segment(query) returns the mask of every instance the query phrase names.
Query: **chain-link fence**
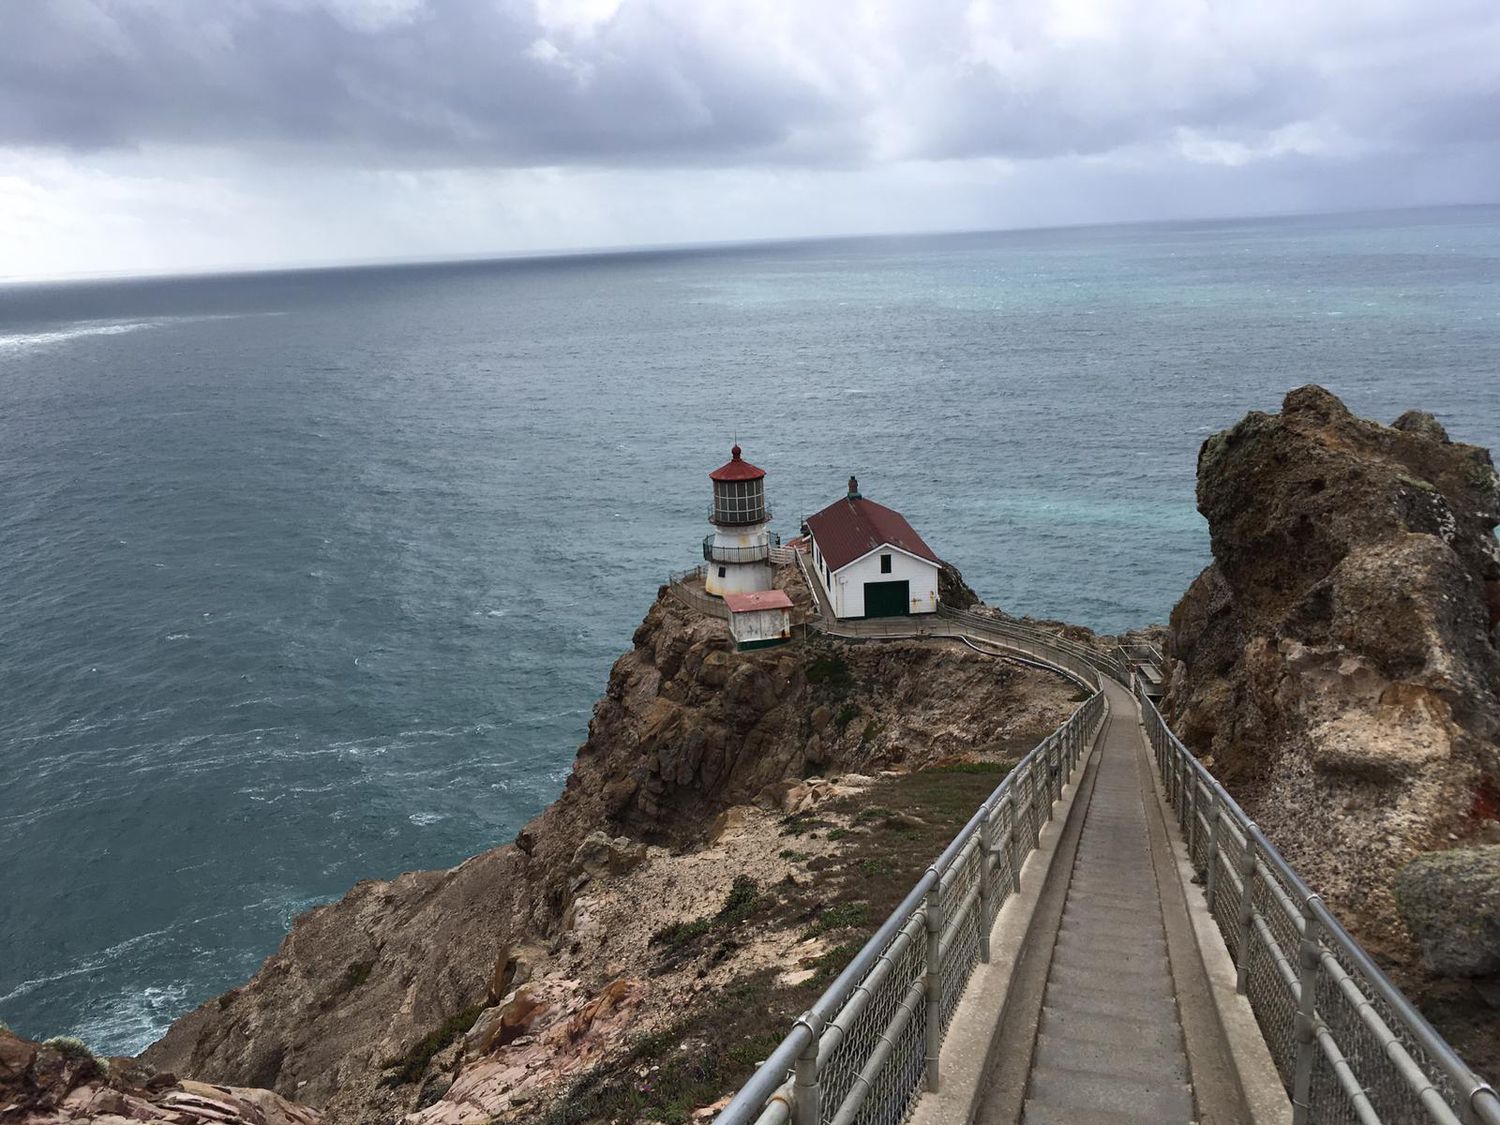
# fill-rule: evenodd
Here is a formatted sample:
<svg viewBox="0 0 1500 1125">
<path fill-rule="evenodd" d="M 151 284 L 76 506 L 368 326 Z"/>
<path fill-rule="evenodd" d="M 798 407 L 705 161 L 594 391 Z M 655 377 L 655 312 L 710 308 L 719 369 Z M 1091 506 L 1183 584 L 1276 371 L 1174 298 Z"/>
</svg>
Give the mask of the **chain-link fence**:
<svg viewBox="0 0 1500 1125">
<path fill-rule="evenodd" d="M 1238 989 L 1247 998 L 1291 1099 L 1296 1123 L 1416 1123 L 1500 1125 L 1500 1095 L 1472 1073 L 1293 870 L 1244 811 L 1172 733 L 1149 698 L 1138 692 L 1145 725 L 1165 791 L 1181 823 L 1193 865 L 1202 878 L 1209 908 L 1236 963 Z"/>
<path fill-rule="evenodd" d="M 923 1089 L 937 1089 L 941 1042 L 976 964 L 989 960 L 989 936 L 1003 901 L 1019 890 L 1018 870 L 1038 842 L 1044 824 L 1106 717 L 1107 708 L 1095 669 L 1083 661 L 1065 673 L 1094 692 L 1064 725 L 1033 748 L 997 787 L 894 912 L 717 1118 L 717 1125 L 793 1122 L 797 1125 L 900 1125 Z"/>
</svg>

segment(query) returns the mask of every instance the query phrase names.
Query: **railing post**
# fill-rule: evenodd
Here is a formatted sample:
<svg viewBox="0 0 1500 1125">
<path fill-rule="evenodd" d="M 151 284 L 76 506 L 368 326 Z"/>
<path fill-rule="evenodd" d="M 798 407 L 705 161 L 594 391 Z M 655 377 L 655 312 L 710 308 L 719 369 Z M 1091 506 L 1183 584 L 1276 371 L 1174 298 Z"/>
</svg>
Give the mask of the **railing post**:
<svg viewBox="0 0 1500 1125">
<path fill-rule="evenodd" d="M 1012 790 L 1008 789 L 1001 801 L 1006 809 L 1005 820 L 1006 824 L 1004 846 L 1006 847 L 1011 876 L 1012 894 L 1020 894 L 1020 864 L 1018 860 L 1018 844 L 1016 830 L 1016 804 L 1014 800 Z"/>
<path fill-rule="evenodd" d="M 1182 766 L 1186 784 L 1186 795 L 1184 803 L 1187 813 L 1186 838 L 1190 867 L 1195 867 L 1196 844 L 1198 833 L 1198 819 L 1197 812 L 1199 787 L 1197 778 L 1190 764 L 1184 754 Z"/>
<path fill-rule="evenodd" d="M 937 1092 L 940 1081 L 939 1061 L 942 1037 L 942 986 L 941 937 L 942 931 L 941 876 L 934 872 L 934 882 L 927 892 L 924 919 L 926 938 L 926 957 L 924 989 L 926 1003 L 925 1056 L 925 1087 L 930 1092 Z"/>
<path fill-rule="evenodd" d="M 817 1062 L 823 1019 L 810 1011 L 803 1015 L 800 1021 L 811 1029 L 813 1034 L 798 1056 L 794 1068 L 794 1081 L 792 1105 L 792 1125 L 820 1125 L 822 1113 L 820 1085 Z"/>
<path fill-rule="evenodd" d="M 1214 914 L 1219 846 L 1218 845 L 1221 815 L 1221 805 L 1216 791 L 1210 790 L 1210 820 L 1207 862 L 1207 872 L 1205 880 L 1205 894 L 1210 916 Z"/>
<path fill-rule="evenodd" d="M 1241 881 L 1241 894 L 1238 913 L 1238 940 L 1236 954 L 1236 992 L 1242 995 L 1246 994 L 1252 941 L 1253 937 L 1254 883 L 1257 858 L 1256 825 L 1252 822 L 1245 826 L 1245 845 L 1239 866 L 1239 874 Z"/>
<path fill-rule="evenodd" d="M 1317 918 L 1308 907 L 1319 896 L 1311 894 L 1302 905 L 1303 932 L 1299 950 L 1299 1001 L 1295 1030 L 1297 1046 L 1292 1099 L 1294 1125 L 1304 1125 L 1309 1121 L 1312 1078 L 1318 1048 L 1315 1037 L 1316 1017 L 1316 984 L 1320 963 L 1320 950 Z"/>
<path fill-rule="evenodd" d="M 1049 822 L 1053 819 L 1055 807 L 1061 795 L 1061 757 L 1060 740 L 1053 738 L 1047 752 L 1048 770 L 1047 784 L 1048 796 L 1046 817 Z"/>
<path fill-rule="evenodd" d="M 991 845 L 992 837 L 991 810 L 986 808 L 981 815 L 978 832 L 979 847 L 978 920 L 978 936 L 979 962 L 988 964 L 990 960 L 990 935 L 992 919 L 992 900 L 990 866 L 992 862 Z"/>
</svg>

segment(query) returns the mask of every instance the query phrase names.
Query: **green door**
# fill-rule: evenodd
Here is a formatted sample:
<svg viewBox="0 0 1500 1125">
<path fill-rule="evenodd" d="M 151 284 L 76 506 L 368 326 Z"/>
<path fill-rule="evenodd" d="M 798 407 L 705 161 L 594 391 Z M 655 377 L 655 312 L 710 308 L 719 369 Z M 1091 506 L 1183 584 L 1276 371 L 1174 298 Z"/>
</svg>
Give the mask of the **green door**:
<svg viewBox="0 0 1500 1125">
<path fill-rule="evenodd" d="M 887 581 L 885 582 L 867 582 L 864 586 L 864 598 L 865 616 L 871 618 L 901 616 L 908 615 L 910 611 L 909 581 Z"/>
</svg>

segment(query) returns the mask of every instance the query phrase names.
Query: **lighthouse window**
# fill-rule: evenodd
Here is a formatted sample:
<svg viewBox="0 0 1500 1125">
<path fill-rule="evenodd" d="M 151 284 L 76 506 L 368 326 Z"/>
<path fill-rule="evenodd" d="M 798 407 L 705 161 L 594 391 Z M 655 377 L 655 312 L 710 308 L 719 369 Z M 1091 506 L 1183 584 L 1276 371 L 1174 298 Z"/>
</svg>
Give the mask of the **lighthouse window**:
<svg viewBox="0 0 1500 1125">
<path fill-rule="evenodd" d="M 880 573 L 887 574 L 892 572 L 892 556 L 889 554 L 882 554 L 880 557 Z"/>
<path fill-rule="evenodd" d="M 718 578 L 726 578 L 726 569 L 723 565 L 718 568 Z"/>
<path fill-rule="evenodd" d="M 732 482 L 716 482 L 714 495 L 716 519 L 728 523 L 754 523 L 764 519 L 764 490 L 762 480 Z"/>
</svg>

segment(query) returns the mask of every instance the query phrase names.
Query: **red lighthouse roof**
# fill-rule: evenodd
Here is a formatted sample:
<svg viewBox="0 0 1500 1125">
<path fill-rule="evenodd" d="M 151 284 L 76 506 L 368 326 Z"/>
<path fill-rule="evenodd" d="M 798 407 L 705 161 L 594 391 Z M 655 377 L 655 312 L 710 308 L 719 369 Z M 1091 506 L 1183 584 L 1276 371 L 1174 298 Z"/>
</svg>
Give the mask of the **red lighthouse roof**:
<svg viewBox="0 0 1500 1125">
<path fill-rule="evenodd" d="M 740 447 L 736 444 L 732 448 L 730 461 L 709 474 L 711 480 L 721 482 L 749 481 L 764 478 L 766 474 L 765 471 L 742 459 Z"/>
</svg>

